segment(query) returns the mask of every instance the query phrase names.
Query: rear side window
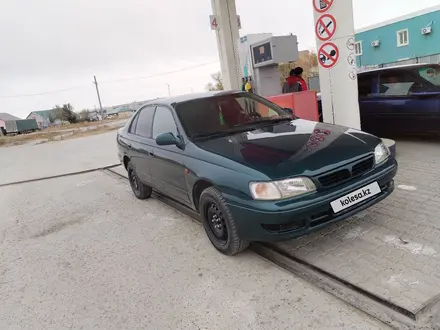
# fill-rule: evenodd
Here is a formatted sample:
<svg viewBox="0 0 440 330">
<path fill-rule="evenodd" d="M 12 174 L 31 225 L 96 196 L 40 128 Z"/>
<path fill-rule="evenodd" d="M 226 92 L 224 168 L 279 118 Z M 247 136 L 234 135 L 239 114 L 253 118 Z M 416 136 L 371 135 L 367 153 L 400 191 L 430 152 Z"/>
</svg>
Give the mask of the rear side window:
<svg viewBox="0 0 440 330">
<path fill-rule="evenodd" d="M 438 87 L 440 87 L 440 66 L 434 65 L 436 66 L 421 68 L 417 70 L 419 76 Z"/>
<path fill-rule="evenodd" d="M 168 108 L 158 106 L 155 114 L 153 128 L 153 140 L 159 135 L 163 133 L 172 133 L 176 138 L 178 135 L 177 129 L 175 121 L 171 112 Z"/>
<path fill-rule="evenodd" d="M 136 126 L 136 132 L 135 134 L 143 137 L 150 138 L 151 136 L 151 131 L 152 123 L 155 107 L 153 106 L 147 106 L 141 110 L 140 114 L 139 114 Z"/>
<path fill-rule="evenodd" d="M 137 122 L 139 117 L 139 113 L 137 113 L 135 118 L 133 120 L 131 124 L 129 129 L 129 133 L 134 134 L 135 134 Z"/>
</svg>

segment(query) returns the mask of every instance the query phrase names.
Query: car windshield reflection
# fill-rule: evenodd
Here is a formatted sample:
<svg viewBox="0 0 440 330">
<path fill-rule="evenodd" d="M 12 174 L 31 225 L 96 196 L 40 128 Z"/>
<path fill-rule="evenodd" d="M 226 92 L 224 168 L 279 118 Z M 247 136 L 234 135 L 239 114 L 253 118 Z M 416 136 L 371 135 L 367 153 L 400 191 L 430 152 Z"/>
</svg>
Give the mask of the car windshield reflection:
<svg viewBox="0 0 440 330">
<path fill-rule="evenodd" d="M 242 131 L 248 131 L 269 125 L 273 125 L 280 122 L 292 120 L 293 116 L 286 110 L 254 94 L 248 93 L 238 93 L 197 99 L 178 104 L 176 107 L 177 114 L 189 138 L 211 138 L 231 134 Z"/>
</svg>

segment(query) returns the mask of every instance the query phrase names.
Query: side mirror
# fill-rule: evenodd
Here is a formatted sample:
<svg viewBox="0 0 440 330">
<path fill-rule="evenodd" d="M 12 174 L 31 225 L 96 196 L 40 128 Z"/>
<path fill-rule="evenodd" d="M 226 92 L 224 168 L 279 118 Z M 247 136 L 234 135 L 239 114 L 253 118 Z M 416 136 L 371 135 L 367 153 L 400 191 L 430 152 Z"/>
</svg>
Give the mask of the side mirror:
<svg viewBox="0 0 440 330">
<path fill-rule="evenodd" d="M 157 136 L 156 139 L 156 144 L 162 146 L 173 145 L 177 145 L 178 141 L 176 137 L 170 132 L 168 133 L 163 133 Z"/>
<path fill-rule="evenodd" d="M 293 115 L 294 114 L 292 109 L 290 108 L 284 108 L 284 110 L 288 112 L 288 113 Z"/>
</svg>

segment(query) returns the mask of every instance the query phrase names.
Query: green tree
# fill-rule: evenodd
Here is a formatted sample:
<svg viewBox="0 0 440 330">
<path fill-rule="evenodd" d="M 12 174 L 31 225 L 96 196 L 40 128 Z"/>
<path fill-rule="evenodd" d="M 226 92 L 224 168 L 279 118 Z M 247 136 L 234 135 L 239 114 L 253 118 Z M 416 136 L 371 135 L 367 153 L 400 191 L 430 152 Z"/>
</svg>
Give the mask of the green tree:
<svg viewBox="0 0 440 330">
<path fill-rule="evenodd" d="M 218 72 L 213 74 L 212 73 L 211 77 L 214 82 L 209 82 L 206 86 L 206 90 L 209 91 L 217 91 L 224 90 L 223 82 L 222 79 L 221 72 Z"/>
<path fill-rule="evenodd" d="M 78 118 L 79 116 L 78 121 L 88 121 L 89 117 L 89 110 L 87 109 L 83 109 L 83 110 L 79 112 L 78 116 Z"/>
<path fill-rule="evenodd" d="M 53 119 L 57 119 L 63 121 L 67 121 L 71 123 L 76 123 L 77 121 L 77 116 L 74 112 L 73 106 L 69 103 L 68 104 L 64 104 L 63 106 L 56 105 L 54 108 L 55 112 L 55 118 Z"/>
</svg>

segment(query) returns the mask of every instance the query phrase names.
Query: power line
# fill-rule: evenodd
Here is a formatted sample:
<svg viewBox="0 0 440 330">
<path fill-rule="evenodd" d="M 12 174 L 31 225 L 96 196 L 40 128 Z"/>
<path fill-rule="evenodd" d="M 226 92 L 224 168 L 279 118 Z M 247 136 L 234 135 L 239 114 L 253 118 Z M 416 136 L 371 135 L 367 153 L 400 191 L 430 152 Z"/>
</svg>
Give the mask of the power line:
<svg viewBox="0 0 440 330">
<path fill-rule="evenodd" d="M 197 65 L 192 66 L 177 70 L 160 73 L 147 76 L 141 76 L 128 78 L 124 78 L 112 80 L 101 81 L 100 83 L 106 83 L 119 82 L 136 80 L 140 80 L 153 78 L 181 72 L 213 64 L 220 62 L 217 60 L 213 61 L 204 63 Z"/>
<path fill-rule="evenodd" d="M 78 86 L 73 86 L 68 88 L 57 90 L 50 91 L 37 93 L 29 94 L 21 94 L 5 96 L 0 96 L 0 99 L 17 98 L 24 97 L 28 97 L 45 95 L 52 94 L 69 91 L 72 90 L 84 87 L 86 85 L 76 85 Z"/>
<path fill-rule="evenodd" d="M 141 76 L 137 77 L 125 78 L 111 80 L 101 81 L 100 84 L 107 83 L 113 83 L 129 81 L 138 80 L 143 80 L 167 75 L 181 72 L 213 64 L 220 62 L 217 60 L 183 68 L 181 69 L 165 72 L 160 73 L 147 76 Z M 44 92 L 27 94 L 5 95 L 0 95 L 0 99 L 20 98 L 25 97 L 30 97 L 46 95 L 54 94 L 82 88 L 89 85 L 84 84 L 82 85 L 78 85 L 63 89 L 48 91 Z"/>
</svg>

